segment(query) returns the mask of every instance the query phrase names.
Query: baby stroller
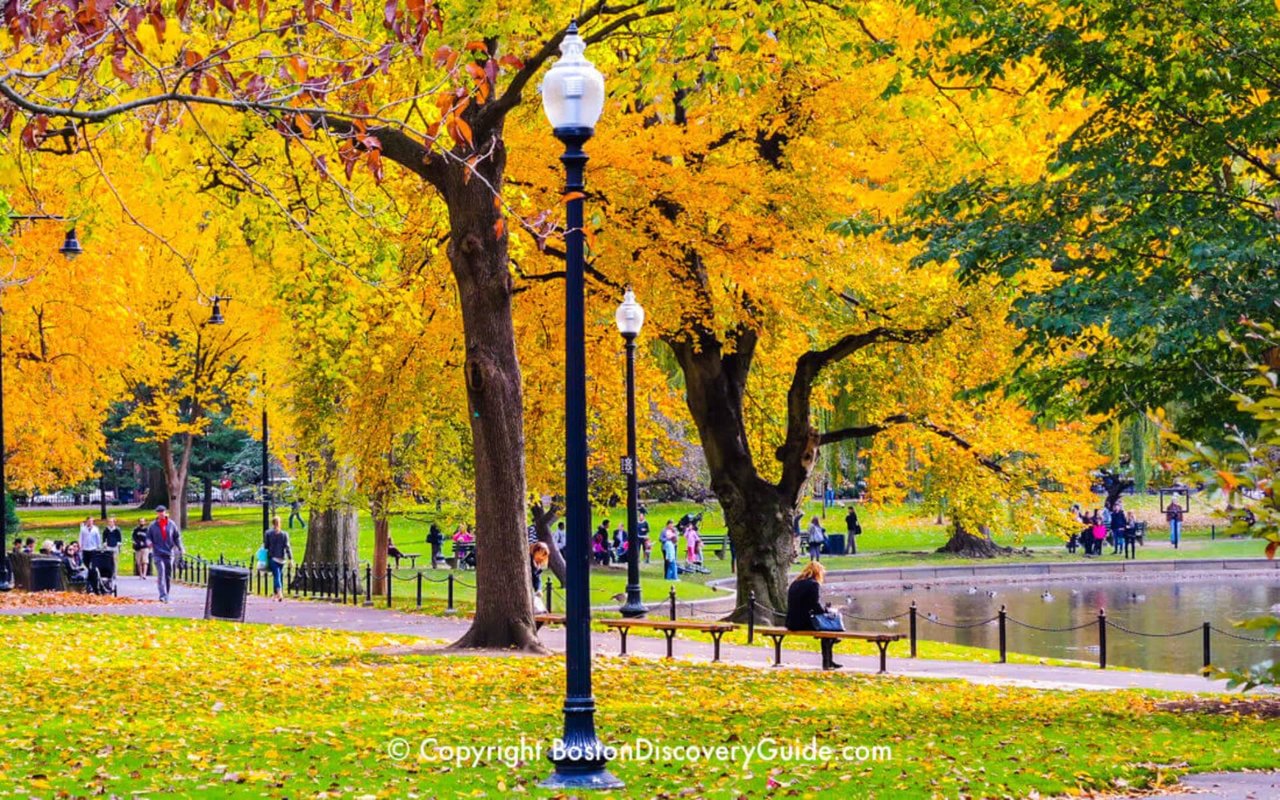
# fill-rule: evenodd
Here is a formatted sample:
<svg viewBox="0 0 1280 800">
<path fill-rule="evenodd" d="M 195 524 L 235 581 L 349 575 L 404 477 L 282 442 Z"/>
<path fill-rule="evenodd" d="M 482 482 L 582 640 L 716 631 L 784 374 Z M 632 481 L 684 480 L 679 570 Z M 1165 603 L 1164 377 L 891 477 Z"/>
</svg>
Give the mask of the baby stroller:
<svg viewBox="0 0 1280 800">
<path fill-rule="evenodd" d="M 84 561 L 87 567 L 86 590 L 92 594 L 108 595 L 117 595 L 116 578 L 116 552 L 106 549 L 84 551 Z"/>
</svg>

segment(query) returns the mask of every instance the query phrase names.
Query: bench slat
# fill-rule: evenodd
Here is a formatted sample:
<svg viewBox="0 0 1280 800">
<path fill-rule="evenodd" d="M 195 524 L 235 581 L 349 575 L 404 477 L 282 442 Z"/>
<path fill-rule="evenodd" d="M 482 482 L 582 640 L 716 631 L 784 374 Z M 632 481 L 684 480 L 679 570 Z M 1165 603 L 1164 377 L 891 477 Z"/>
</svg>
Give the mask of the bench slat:
<svg viewBox="0 0 1280 800">
<path fill-rule="evenodd" d="M 737 627 L 735 623 L 717 622 L 699 622 L 684 620 L 656 620 L 634 619 L 603 619 L 597 621 L 608 627 L 622 628 L 627 627 L 638 627 L 658 629 L 689 630 L 712 632 L 713 631 L 729 631 Z"/>
</svg>

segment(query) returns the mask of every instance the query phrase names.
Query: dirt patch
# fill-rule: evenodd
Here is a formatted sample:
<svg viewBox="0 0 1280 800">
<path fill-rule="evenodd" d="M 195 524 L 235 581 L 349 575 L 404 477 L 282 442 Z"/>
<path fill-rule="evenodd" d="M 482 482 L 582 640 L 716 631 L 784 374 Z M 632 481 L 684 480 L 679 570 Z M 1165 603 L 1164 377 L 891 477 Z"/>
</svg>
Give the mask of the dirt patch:
<svg viewBox="0 0 1280 800">
<path fill-rule="evenodd" d="M 1158 710 L 1179 713 L 1252 716 L 1264 719 L 1280 719 L 1280 697 L 1268 698 L 1211 699 L 1207 698 L 1160 702 L 1155 705 Z"/>
</svg>

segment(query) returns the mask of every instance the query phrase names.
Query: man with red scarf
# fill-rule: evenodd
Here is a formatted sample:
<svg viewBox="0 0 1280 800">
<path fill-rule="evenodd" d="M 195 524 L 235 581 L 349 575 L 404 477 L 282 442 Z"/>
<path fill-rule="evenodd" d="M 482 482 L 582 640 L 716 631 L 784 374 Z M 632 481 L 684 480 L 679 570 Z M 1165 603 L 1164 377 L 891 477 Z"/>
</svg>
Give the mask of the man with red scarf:
<svg viewBox="0 0 1280 800">
<path fill-rule="evenodd" d="M 160 602 L 169 602 L 169 595 L 174 558 L 179 556 L 181 548 L 180 533 L 177 526 L 168 516 L 166 507 L 160 506 L 156 507 L 157 518 L 148 528 L 147 537 L 152 553 L 152 563 L 156 573 Z"/>
</svg>

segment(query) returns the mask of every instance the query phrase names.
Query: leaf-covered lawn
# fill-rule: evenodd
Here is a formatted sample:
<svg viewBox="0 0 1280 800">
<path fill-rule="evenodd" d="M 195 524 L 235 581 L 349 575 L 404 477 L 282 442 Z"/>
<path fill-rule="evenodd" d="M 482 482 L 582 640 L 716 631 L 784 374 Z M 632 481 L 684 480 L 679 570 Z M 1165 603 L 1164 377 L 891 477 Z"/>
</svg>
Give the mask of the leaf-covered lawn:
<svg viewBox="0 0 1280 800">
<path fill-rule="evenodd" d="M 549 742 L 559 733 L 563 667 L 558 659 L 384 654 L 377 646 L 416 643 L 410 639 L 312 630 L 139 618 L 35 615 L 0 619 L 7 647 L 0 653 L 10 701 L 0 707 L 0 795 L 17 797 L 147 793 L 192 796 L 336 797 L 547 796 L 535 786 L 550 770 L 543 760 L 523 761 L 511 769 L 492 759 L 468 768 L 388 757 L 389 741 L 402 736 L 414 750 L 425 737 L 450 746 Z M 617 762 L 614 771 L 629 784 L 622 797 L 677 795 L 700 797 L 817 796 L 825 790 L 843 797 L 1019 796 L 1170 781 L 1179 771 L 1273 766 L 1280 755 L 1280 732 L 1255 718 L 1155 712 L 1153 700 L 1133 692 L 1049 693 L 954 683 L 603 659 L 595 669 L 600 731 L 610 745 L 642 739 L 670 746 L 752 744 L 764 737 L 834 745 L 889 745 L 893 760 L 873 763 L 754 763 L 748 768 L 716 760 Z"/>
</svg>

